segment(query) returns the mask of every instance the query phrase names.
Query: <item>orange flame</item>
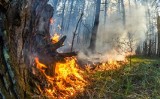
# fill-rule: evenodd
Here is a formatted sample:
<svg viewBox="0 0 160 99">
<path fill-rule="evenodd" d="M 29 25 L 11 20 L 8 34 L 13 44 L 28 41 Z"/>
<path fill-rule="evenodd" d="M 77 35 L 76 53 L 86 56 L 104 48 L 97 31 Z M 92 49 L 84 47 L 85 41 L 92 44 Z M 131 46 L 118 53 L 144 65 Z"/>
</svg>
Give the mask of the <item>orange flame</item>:
<svg viewBox="0 0 160 99">
<path fill-rule="evenodd" d="M 50 18 L 50 24 L 54 24 L 55 20 L 52 18 Z"/>
<path fill-rule="evenodd" d="M 43 70 L 43 68 L 47 68 L 44 64 L 40 63 L 38 57 L 37 58 L 36 56 L 35 61 L 37 65 L 36 64 L 37 68 L 40 68 L 38 69 Z"/>
<path fill-rule="evenodd" d="M 120 68 L 122 65 L 127 63 L 128 62 L 126 58 L 128 55 L 129 54 L 123 53 L 119 54 L 117 51 L 113 50 L 111 52 L 107 54 L 107 60 L 108 58 L 107 63 L 101 63 L 103 64 L 98 67 L 102 67 L 98 70 L 102 71 L 103 70 L 114 70 Z"/>
<path fill-rule="evenodd" d="M 96 69 L 95 67 L 94 72 L 97 71 L 103 71 L 110 70 L 114 70 L 119 68 L 128 62 L 126 58 L 126 57 L 131 54 L 126 53 L 119 53 L 115 50 L 113 50 L 109 52 L 105 55 L 100 58 L 101 63 L 97 64 L 95 64 Z M 89 73 L 91 69 L 89 65 L 86 66 L 87 71 L 89 71 Z"/>
<path fill-rule="evenodd" d="M 39 89 L 43 91 L 45 94 L 46 95 L 50 97 L 48 98 L 59 99 L 66 99 L 73 97 L 79 93 L 84 91 L 84 89 L 88 84 L 84 76 L 84 73 L 80 68 L 77 63 L 77 59 L 74 57 L 69 58 L 65 58 L 65 62 L 64 63 L 58 62 L 54 65 L 52 70 L 54 70 L 54 76 L 50 76 L 46 74 L 46 70 L 48 67 L 40 62 L 38 58 L 37 57 L 35 58 L 36 68 L 40 71 L 41 71 L 45 78 L 51 86 L 43 88 L 42 90 L 41 86 Z M 126 62 L 126 57 L 128 54 L 128 53 L 120 55 L 119 56 L 118 52 L 113 50 L 109 53 L 103 58 L 107 58 L 107 62 L 103 62 L 99 64 L 94 64 L 96 67 L 93 72 L 98 71 L 113 70 L 117 69 L 121 67 L 122 63 L 125 64 Z M 91 66 L 87 65 L 86 68 L 87 71 L 92 72 L 90 68 Z M 118 62 L 121 61 L 121 64 Z M 88 70 L 87 69 L 88 67 Z"/>
<path fill-rule="evenodd" d="M 77 94 L 76 93 L 84 91 L 84 87 L 87 85 L 87 81 L 85 80 L 83 76 L 83 72 L 78 66 L 76 62 L 76 58 L 72 58 L 74 57 L 70 58 L 66 58 L 65 61 L 67 62 L 63 63 L 59 63 L 61 62 L 56 63 L 55 68 L 55 76 L 53 77 L 49 76 L 46 74 L 45 73 L 45 69 L 48 67 L 43 64 L 39 62 L 38 58 L 35 58 L 35 61 L 37 66 L 36 66 L 39 71 L 43 71 L 42 72 L 45 76 L 48 81 L 54 86 L 50 88 L 45 88 L 45 93 L 51 97 L 56 98 L 61 98 L 65 99 L 63 98 L 68 98 L 73 96 Z"/>
<path fill-rule="evenodd" d="M 53 43 L 54 44 L 58 42 L 60 37 L 60 35 L 56 33 L 55 33 L 51 39 Z"/>
</svg>

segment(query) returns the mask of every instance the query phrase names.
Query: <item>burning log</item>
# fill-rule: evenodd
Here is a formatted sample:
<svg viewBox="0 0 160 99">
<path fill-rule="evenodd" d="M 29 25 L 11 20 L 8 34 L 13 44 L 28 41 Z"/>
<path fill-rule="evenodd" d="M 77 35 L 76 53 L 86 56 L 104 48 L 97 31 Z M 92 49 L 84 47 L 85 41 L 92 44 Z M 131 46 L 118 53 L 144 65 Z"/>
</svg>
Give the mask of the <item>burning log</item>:
<svg viewBox="0 0 160 99">
<path fill-rule="evenodd" d="M 49 45 L 53 45 L 53 46 L 52 50 L 54 51 L 63 46 L 64 41 L 66 40 L 66 36 L 63 36 L 57 43 L 56 41 L 54 45 L 51 41 L 51 44 Z"/>
<path fill-rule="evenodd" d="M 46 70 L 46 73 L 51 76 L 54 76 L 54 72 L 55 70 L 54 71 L 55 66 L 54 68 L 56 62 L 65 62 L 65 58 L 68 57 L 72 57 L 77 55 L 77 54 L 76 52 L 64 53 L 58 53 L 57 50 L 58 48 L 62 47 L 64 42 L 66 38 L 66 36 L 64 36 L 57 42 L 55 43 L 49 42 L 46 46 L 42 47 L 44 46 L 40 46 L 36 49 L 39 50 L 37 49 L 41 49 L 37 52 L 38 54 L 39 61 L 47 66 L 48 66 Z"/>
<path fill-rule="evenodd" d="M 76 52 L 64 53 L 58 53 L 56 50 L 61 47 L 62 47 L 64 42 L 66 38 L 66 36 L 63 36 L 59 41 L 54 44 L 52 42 L 48 42 L 50 43 L 48 44 L 38 52 L 40 52 L 40 54 L 44 54 L 41 56 L 48 56 L 52 57 L 51 60 L 47 61 L 48 60 L 39 59 L 43 62 L 44 61 L 48 63 L 49 64 L 51 63 L 48 61 L 53 61 L 51 62 L 56 61 L 56 62 L 59 61 L 64 61 L 65 56 L 66 57 L 70 57 L 75 56 L 78 54 Z"/>
</svg>

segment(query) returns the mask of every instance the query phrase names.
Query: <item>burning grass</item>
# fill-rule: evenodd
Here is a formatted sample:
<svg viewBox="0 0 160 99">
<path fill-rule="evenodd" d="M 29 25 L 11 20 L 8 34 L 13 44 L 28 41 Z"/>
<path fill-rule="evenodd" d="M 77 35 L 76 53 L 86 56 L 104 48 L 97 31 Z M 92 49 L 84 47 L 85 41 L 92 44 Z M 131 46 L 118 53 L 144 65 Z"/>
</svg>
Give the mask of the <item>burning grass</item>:
<svg viewBox="0 0 160 99">
<path fill-rule="evenodd" d="M 119 62 L 114 60 L 110 60 L 107 62 L 106 63 L 94 64 L 95 68 L 93 69 L 95 70 L 88 68 L 92 66 L 87 65 L 85 69 L 89 72 L 86 72 L 86 73 L 79 67 L 82 67 L 78 65 L 76 57 L 72 57 L 70 58 L 66 58 L 64 63 L 57 62 L 55 66 L 52 67 L 55 67 L 54 72 L 55 73 L 53 77 L 47 75 L 45 69 L 47 69 L 47 66 L 41 63 L 38 58 L 35 58 L 36 67 L 41 73 L 41 74 L 45 76 L 45 79 L 43 77 L 43 81 L 44 80 L 48 80 L 46 81 L 50 87 L 48 87 L 42 88 L 41 86 L 37 88 L 46 95 L 52 98 L 64 99 L 66 98 L 77 97 L 78 93 L 82 93 L 84 92 L 86 87 L 91 83 L 93 83 L 85 79 L 91 79 L 86 75 L 91 74 L 93 74 L 99 72 L 97 71 L 115 70 L 121 67 L 122 64 L 127 63 L 124 61 Z"/>
<path fill-rule="evenodd" d="M 48 82 L 50 86 L 51 87 L 45 87 L 43 90 L 40 86 L 39 88 L 45 93 L 47 97 L 52 98 L 64 99 L 76 96 L 76 94 L 77 94 L 84 91 L 84 89 L 87 85 L 87 81 L 84 78 L 84 73 L 79 67 L 77 63 L 76 58 L 72 57 L 73 58 L 66 58 L 64 63 L 57 62 L 55 66 L 55 72 L 54 70 L 55 75 L 53 77 L 49 76 L 45 73 L 45 68 L 47 68 L 47 66 L 46 66 L 39 61 L 37 57 L 36 59 L 35 57 L 36 67 L 45 77 L 45 78 Z"/>
<path fill-rule="evenodd" d="M 35 58 L 36 67 L 43 76 L 41 80 L 44 80 L 46 85 L 42 86 L 43 84 L 37 87 L 40 91 L 42 95 L 43 93 L 45 97 L 50 98 L 64 99 L 73 98 L 88 98 L 92 99 L 109 98 L 146 98 L 159 98 L 160 94 L 160 70 L 156 67 L 153 65 L 160 64 L 159 61 L 153 60 L 155 59 L 133 58 L 132 61 L 132 65 L 128 64 L 128 62 L 126 59 L 126 55 L 121 55 L 124 57 L 118 57 L 116 53 L 115 55 L 114 53 L 107 57 L 108 61 L 103 63 L 100 63 L 92 64 L 93 66 L 89 65 L 85 66 L 86 72 L 81 69 L 78 63 L 77 58 L 73 57 L 68 58 L 70 57 L 65 58 L 65 62 L 61 63 L 62 62 L 58 62 L 54 64 L 53 74 L 55 76 L 51 76 L 47 75 L 46 70 L 48 67 L 40 62 L 38 58 Z M 52 41 L 53 43 L 57 43 L 59 39 L 60 36 L 58 34 L 54 34 Z M 91 81 L 86 80 L 88 76 L 89 74 L 89 80 Z M 95 68 L 90 68 L 90 67 L 94 67 Z M 81 95 L 78 93 L 82 93 Z M 86 61 L 88 60 L 83 60 Z"/>
<path fill-rule="evenodd" d="M 160 59 L 149 59 L 142 57 L 136 57 L 132 58 L 132 63 L 131 67 L 129 64 L 124 65 L 119 68 L 113 70 L 99 71 L 95 72 L 94 74 L 90 75 L 90 79 L 91 78 L 93 83 L 89 86 L 87 87 L 85 91 L 85 95 L 80 97 L 81 98 L 100 99 L 110 98 L 111 99 L 134 99 L 138 98 L 139 99 L 148 99 L 152 98 L 159 99 L 160 97 Z"/>
</svg>

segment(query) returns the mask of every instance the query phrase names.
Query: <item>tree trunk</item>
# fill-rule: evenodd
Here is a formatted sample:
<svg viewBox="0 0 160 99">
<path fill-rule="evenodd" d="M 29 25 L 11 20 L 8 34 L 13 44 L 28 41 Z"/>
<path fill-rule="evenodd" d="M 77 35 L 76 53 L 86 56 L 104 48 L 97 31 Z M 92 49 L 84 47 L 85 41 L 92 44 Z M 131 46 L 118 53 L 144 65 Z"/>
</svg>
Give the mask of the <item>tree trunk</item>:
<svg viewBox="0 0 160 99">
<path fill-rule="evenodd" d="M 126 23 L 126 19 L 125 15 L 126 17 L 125 9 L 124 0 L 121 0 L 122 12 L 123 12 L 122 15 L 123 23 L 124 27 Z"/>
<path fill-rule="evenodd" d="M 96 2 L 96 6 L 95 19 L 94 25 L 92 31 L 90 43 L 89 49 L 93 52 L 95 51 L 96 45 L 96 41 L 98 29 L 99 21 L 100 12 L 101 0 L 97 0 Z"/>
<path fill-rule="evenodd" d="M 74 0 L 71 0 L 70 3 L 70 7 L 71 5 L 70 10 L 68 20 L 66 28 L 66 30 L 69 30 L 70 23 L 72 14 L 73 8 L 73 6 Z"/>
<path fill-rule="evenodd" d="M 32 69 L 34 66 L 35 62 L 35 57 L 38 57 L 41 63 L 45 64 L 49 69 L 46 70 L 46 73 L 51 77 L 54 73 L 54 69 L 53 64 L 52 67 L 50 65 L 58 61 L 64 60 L 65 56 L 66 57 L 75 55 L 75 53 L 59 53 L 55 50 L 62 46 L 64 41 L 66 38 L 66 36 L 62 37 L 56 44 L 53 44 L 50 39 L 49 29 L 50 23 L 50 19 L 53 15 L 53 7 L 47 3 L 49 1 L 47 0 L 14 0 L 6 2 L 8 0 L 2 1 L 4 0 L 0 1 L 0 14 L 0 55 L 3 57 L 0 57 L 0 77 L 3 79 L 0 79 L 0 99 L 21 99 L 28 98 L 30 99 L 32 95 L 39 94 L 34 88 L 36 85 L 34 86 L 32 82 L 36 82 L 36 80 L 33 80 L 33 75 L 34 71 Z M 41 85 L 44 81 L 38 81 Z"/>
<path fill-rule="evenodd" d="M 108 0 L 105 0 L 104 13 L 104 26 L 106 24 L 106 20 L 107 16 L 108 8 L 109 3 Z"/>
<path fill-rule="evenodd" d="M 151 47 L 152 49 L 152 42 L 150 38 L 148 48 L 148 56 L 151 56 L 152 54 Z"/>
<path fill-rule="evenodd" d="M 158 51 L 157 49 L 158 53 L 157 54 L 160 58 L 160 16 L 158 16 L 157 20 L 157 24 L 158 36 Z"/>
<path fill-rule="evenodd" d="M 1 93 L 0 98 L 3 99 L 20 99 L 20 97 L 23 98 L 26 92 L 25 89 L 25 83 L 24 79 L 21 79 L 23 74 L 22 73 L 20 77 L 20 72 L 18 72 L 21 67 L 23 67 L 23 64 L 20 65 L 19 63 L 20 55 L 20 50 L 22 47 L 22 42 L 20 42 L 22 39 L 21 34 L 22 36 L 22 29 L 24 25 L 25 24 L 21 24 L 20 25 L 21 21 L 20 15 L 24 16 L 23 15 L 20 11 L 21 7 L 24 7 L 24 1 L 18 1 L 12 0 L 12 2 L 10 1 L 2 1 L 4 0 L 0 1 L 0 7 L 3 9 L 0 9 L 0 40 L 1 44 L 0 45 L 0 56 L 1 54 L 0 61 L 0 78 L 1 76 L 0 83 L 0 89 Z M 25 71 L 24 69 L 23 71 Z"/>
<path fill-rule="evenodd" d="M 148 49 L 147 42 L 146 40 L 143 45 L 143 55 L 146 55 L 147 56 Z"/>
<path fill-rule="evenodd" d="M 64 20 L 65 12 L 66 4 L 67 0 L 65 0 L 63 3 L 63 7 L 61 17 L 62 18 L 61 25 L 61 31 L 63 34 L 64 30 Z"/>
</svg>

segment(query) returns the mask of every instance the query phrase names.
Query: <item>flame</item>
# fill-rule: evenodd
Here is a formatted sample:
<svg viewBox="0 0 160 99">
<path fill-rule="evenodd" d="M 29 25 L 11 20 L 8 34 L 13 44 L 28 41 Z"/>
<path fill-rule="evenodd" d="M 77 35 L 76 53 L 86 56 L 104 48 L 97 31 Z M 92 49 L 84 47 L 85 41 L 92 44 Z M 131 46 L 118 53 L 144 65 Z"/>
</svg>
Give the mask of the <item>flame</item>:
<svg viewBox="0 0 160 99">
<path fill-rule="evenodd" d="M 55 33 L 51 39 L 53 43 L 54 44 L 58 42 L 60 37 L 61 36 L 57 33 Z"/>
<path fill-rule="evenodd" d="M 127 58 L 128 54 L 124 53 L 119 54 L 117 51 L 114 50 L 108 54 L 107 57 L 108 61 L 105 63 L 104 63 L 98 67 L 102 67 L 98 70 L 102 71 L 103 70 L 114 70 L 119 68 L 128 62 L 126 56 Z"/>
<path fill-rule="evenodd" d="M 40 62 L 38 58 L 38 57 L 35 58 L 36 68 L 45 76 L 45 80 L 49 81 L 47 82 L 49 86 L 44 88 L 44 86 L 41 87 L 41 86 L 37 88 L 40 90 L 52 99 L 66 99 L 71 98 L 75 96 L 79 93 L 84 91 L 86 86 L 88 85 L 88 80 L 87 82 L 84 75 L 84 71 L 81 70 L 79 65 L 77 64 L 77 60 L 75 57 L 65 58 L 65 62 L 58 62 L 54 65 L 52 70 L 54 70 L 54 76 L 50 76 L 46 74 L 46 70 L 48 67 Z M 130 53 L 125 53 L 117 54 L 119 53 L 115 50 L 110 51 L 112 52 L 107 53 L 107 56 L 103 56 L 105 57 L 99 60 L 107 59 L 107 61 L 101 61 L 101 63 L 97 64 L 98 63 L 94 63 L 92 64 L 96 67 L 93 71 L 90 65 L 86 65 L 86 70 L 89 72 L 87 73 L 99 71 L 114 70 L 119 68 L 124 64 L 127 62 L 126 57 L 127 56 L 132 54 Z M 56 33 L 55 35 L 57 35 Z"/>
<path fill-rule="evenodd" d="M 46 94 L 50 97 L 61 99 L 63 99 L 71 97 L 75 95 L 79 92 L 80 92 L 84 91 L 84 87 L 87 85 L 87 81 L 84 78 L 83 73 L 84 73 L 79 67 L 76 61 L 76 58 L 72 57 L 73 58 L 66 58 L 65 61 L 67 62 L 63 63 L 59 62 L 54 66 L 55 68 L 55 75 L 53 77 L 49 76 L 45 73 L 45 69 L 48 67 L 41 63 L 40 62 L 39 60 L 36 56 L 35 60 L 36 66 L 38 70 L 42 72 L 42 74 L 44 74 L 49 83 L 53 86 L 52 87 L 46 88 L 44 89 L 45 93 Z"/>
<path fill-rule="evenodd" d="M 90 72 L 102 71 L 113 70 L 114 70 L 119 68 L 128 62 L 127 58 L 126 57 L 130 55 L 134 55 L 127 52 L 128 53 L 119 53 L 118 51 L 114 50 L 111 51 L 101 56 L 99 56 L 100 58 L 99 59 L 100 63 L 96 64 L 93 65 L 97 68 L 93 69 L 95 70 Z M 92 66 L 87 65 L 86 67 L 87 71 L 91 70 L 93 68 L 89 68 Z"/>
<path fill-rule="evenodd" d="M 128 52 L 119 54 L 117 51 L 113 50 L 111 50 L 113 51 L 107 54 L 107 60 L 108 58 L 107 62 L 102 63 L 99 67 L 101 68 L 97 69 L 99 71 L 109 70 L 113 70 L 117 69 L 121 67 L 125 64 L 129 62 L 128 61 L 126 57 L 130 56 L 131 54 L 131 56 L 136 54 L 133 52 Z"/>
<path fill-rule="evenodd" d="M 43 70 L 43 68 L 47 68 L 44 64 L 40 63 L 38 57 L 37 58 L 36 56 L 35 61 L 37 65 L 36 64 L 37 68 L 40 68 L 38 69 Z"/>
<path fill-rule="evenodd" d="M 52 18 L 50 18 L 50 24 L 54 24 L 55 20 Z"/>
</svg>

